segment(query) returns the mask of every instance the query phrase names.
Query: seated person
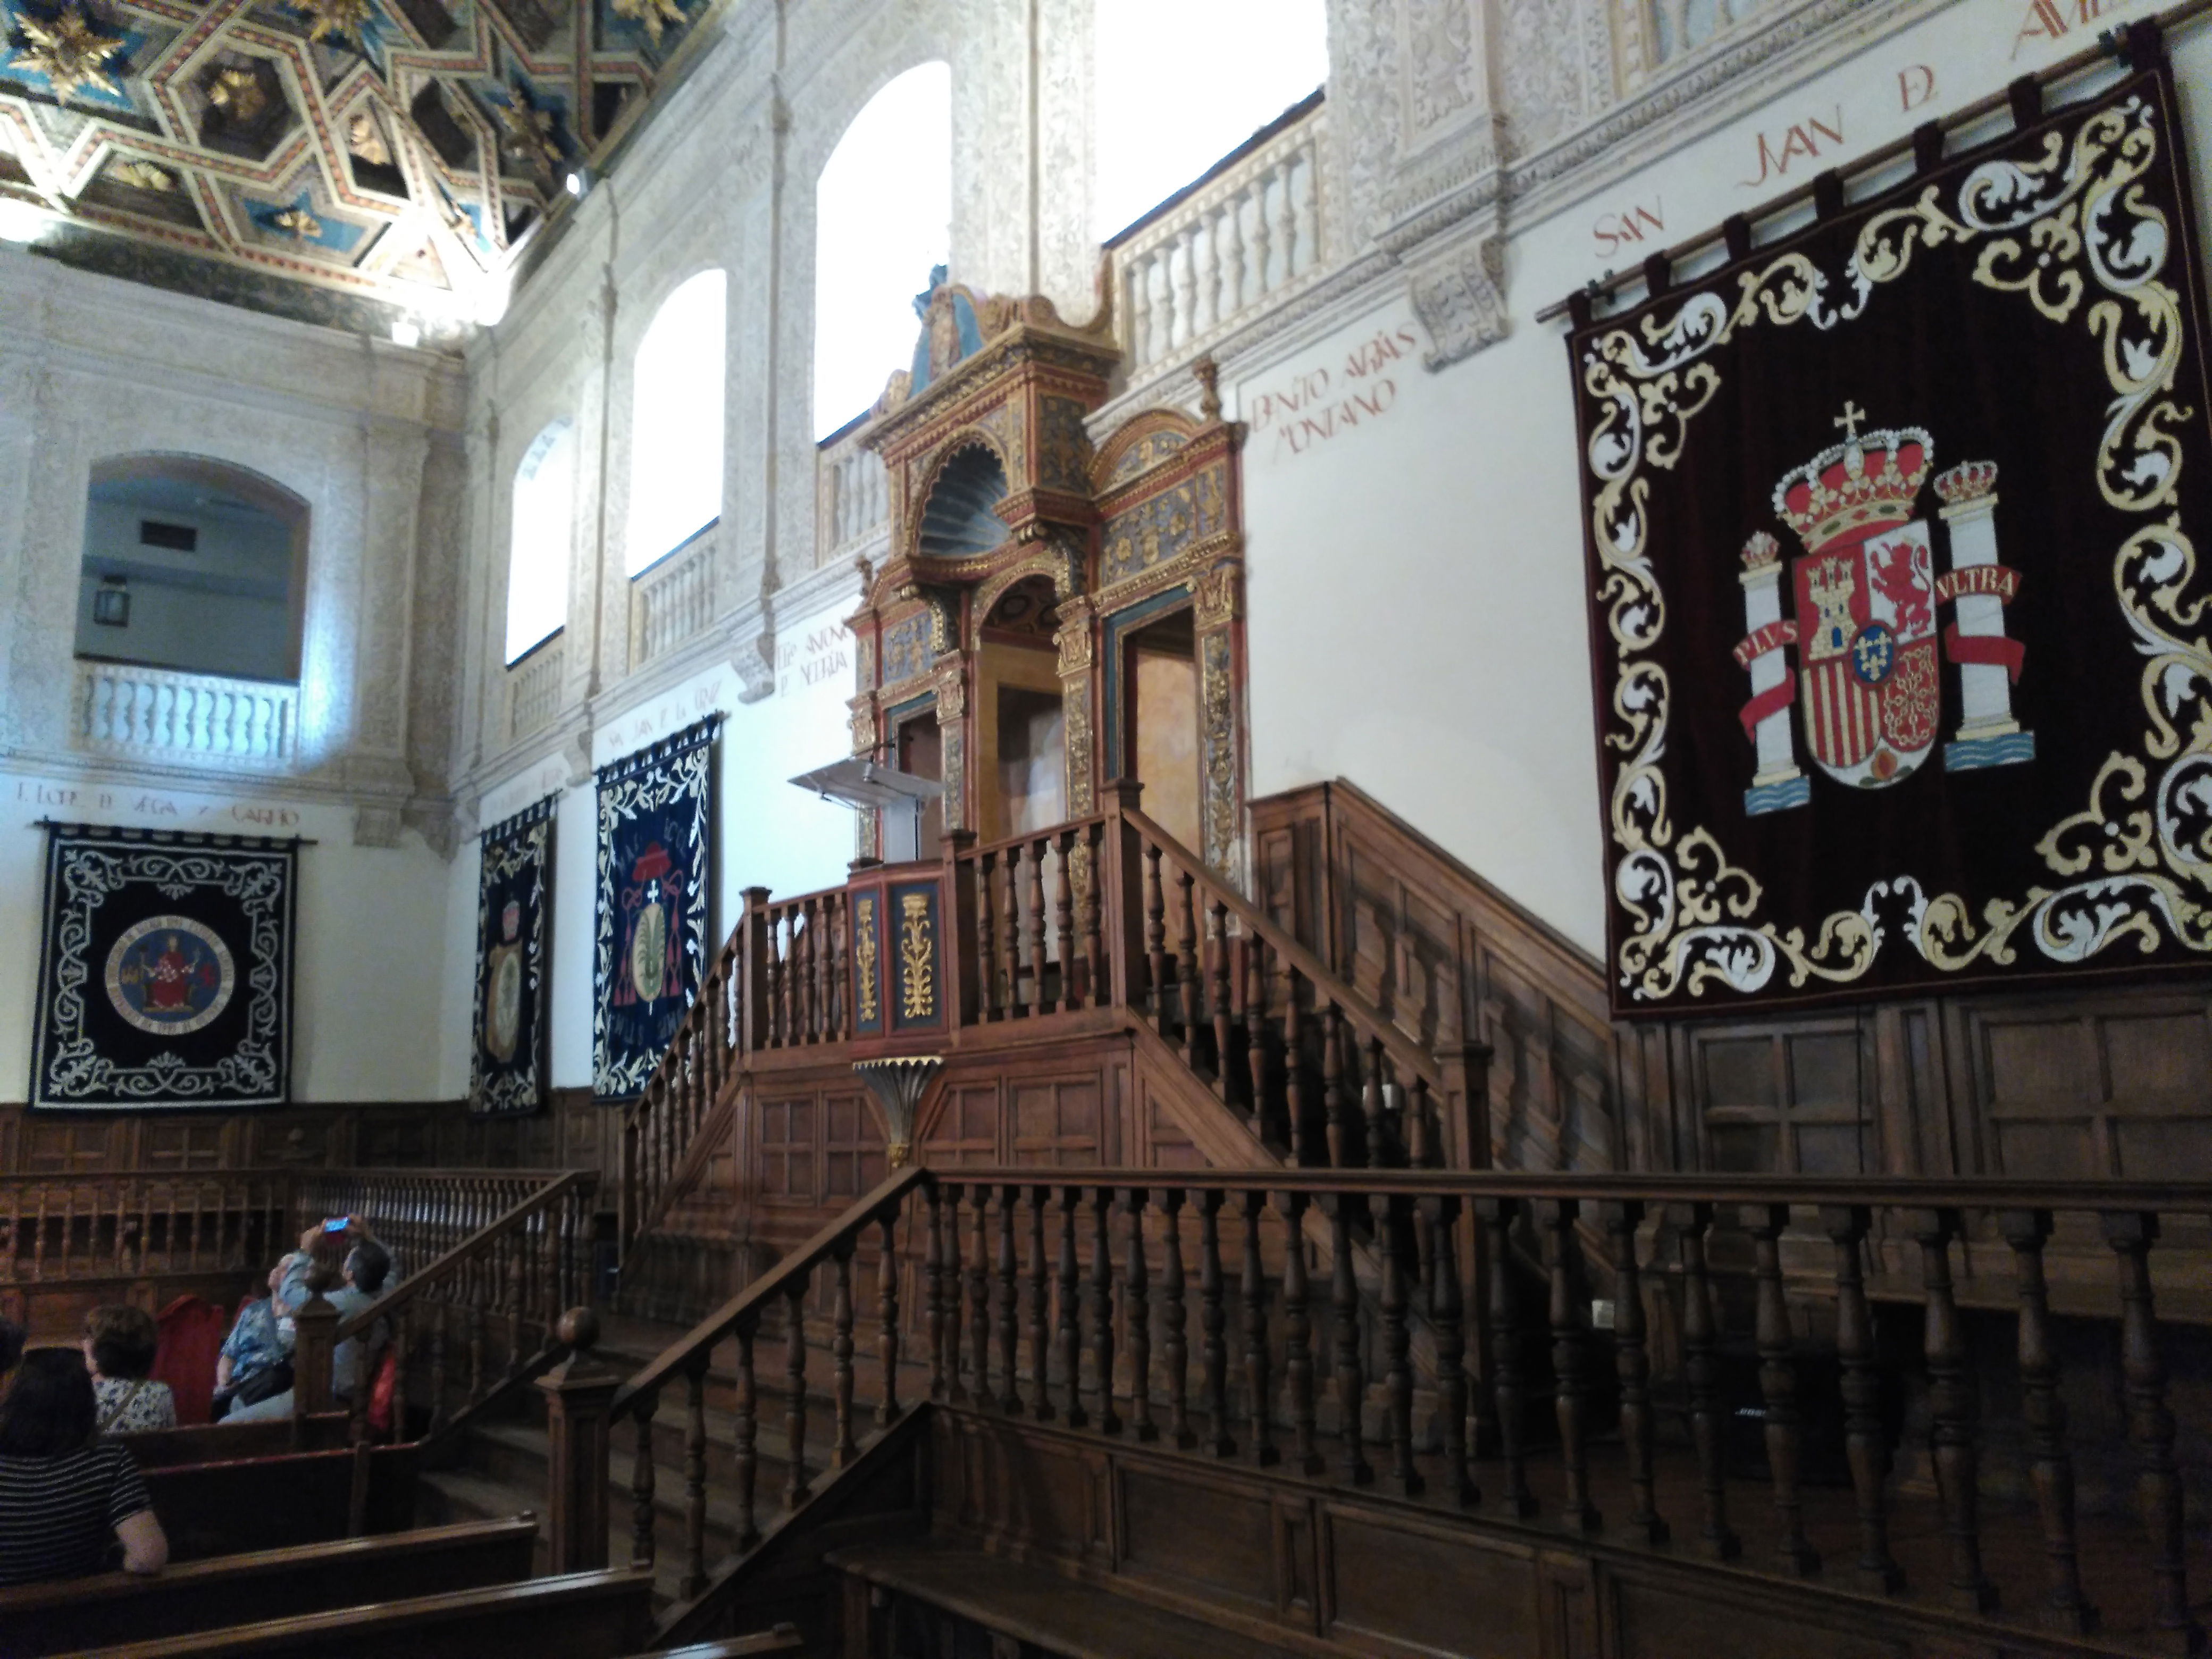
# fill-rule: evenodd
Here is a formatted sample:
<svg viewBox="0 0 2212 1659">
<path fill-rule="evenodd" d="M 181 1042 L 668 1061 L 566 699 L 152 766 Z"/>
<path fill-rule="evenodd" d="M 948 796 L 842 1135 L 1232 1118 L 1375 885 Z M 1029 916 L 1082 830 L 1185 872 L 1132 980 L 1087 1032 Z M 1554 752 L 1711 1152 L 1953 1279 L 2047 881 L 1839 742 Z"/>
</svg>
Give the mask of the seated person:
<svg viewBox="0 0 2212 1659">
<path fill-rule="evenodd" d="M 26 1354 L 0 1403 L 0 1587 L 97 1573 L 106 1567 L 113 1542 L 120 1541 L 123 1570 L 136 1573 L 156 1573 L 167 1562 L 169 1547 L 126 1443 L 95 1436 L 97 1410 L 93 1382 L 79 1356 L 67 1348 L 46 1348 Z"/>
<path fill-rule="evenodd" d="M 219 1421 L 232 1407 L 254 1404 L 291 1387 L 292 1370 L 285 1334 L 280 1330 L 276 1293 L 295 1256 L 288 1255 L 272 1269 L 268 1278 L 269 1297 L 252 1301 L 241 1309 L 219 1352 L 213 1401 L 214 1417 Z"/>
<path fill-rule="evenodd" d="M 97 1431 L 103 1435 L 176 1427 L 174 1401 L 167 1383 L 149 1380 L 158 1346 L 158 1328 L 153 1316 L 138 1308 L 119 1304 L 95 1307 L 88 1316 L 82 1347 L 97 1401 Z"/>
<path fill-rule="evenodd" d="M 380 1242 L 364 1235 L 343 1260 L 340 1285 L 331 1288 L 326 1262 L 301 1272 L 296 1261 L 280 1285 L 276 1297 L 283 1313 L 295 1315 L 313 1291 L 320 1290 L 342 1322 L 373 1304 L 384 1291 L 390 1267 L 390 1256 Z M 347 1339 L 332 1350 L 331 1385 L 334 1401 L 349 1401 L 354 1391 L 361 1360 L 361 1340 Z M 225 1422 L 254 1421 L 289 1416 L 294 1409 L 294 1395 L 289 1389 L 257 1402 L 233 1409 Z M 311 1261 L 328 1253 L 319 1239 L 308 1251 Z M 289 1301 L 296 1274 L 300 1287 L 298 1302 Z"/>
</svg>

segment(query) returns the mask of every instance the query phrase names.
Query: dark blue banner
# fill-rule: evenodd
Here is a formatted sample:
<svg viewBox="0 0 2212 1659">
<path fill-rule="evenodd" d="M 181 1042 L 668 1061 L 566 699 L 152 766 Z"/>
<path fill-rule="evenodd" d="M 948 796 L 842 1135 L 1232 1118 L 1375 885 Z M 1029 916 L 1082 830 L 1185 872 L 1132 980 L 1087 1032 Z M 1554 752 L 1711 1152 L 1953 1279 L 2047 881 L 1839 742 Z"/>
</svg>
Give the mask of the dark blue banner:
<svg viewBox="0 0 2212 1659">
<path fill-rule="evenodd" d="M 550 797 L 485 831 L 482 837 L 471 1111 L 477 1115 L 522 1115 L 541 1110 L 546 1098 L 545 1007 L 550 949 L 551 849 L 556 797 Z"/>
</svg>

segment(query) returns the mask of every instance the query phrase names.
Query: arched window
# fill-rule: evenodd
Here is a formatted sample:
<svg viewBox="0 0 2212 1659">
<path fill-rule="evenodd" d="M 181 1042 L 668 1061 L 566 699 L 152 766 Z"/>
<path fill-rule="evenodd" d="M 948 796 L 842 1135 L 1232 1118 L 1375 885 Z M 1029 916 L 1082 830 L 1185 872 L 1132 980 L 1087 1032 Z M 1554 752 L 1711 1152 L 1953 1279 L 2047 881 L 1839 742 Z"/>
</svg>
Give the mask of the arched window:
<svg viewBox="0 0 2212 1659">
<path fill-rule="evenodd" d="M 505 654 L 510 664 L 566 624 L 569 570 L 573 550 L 576 444 L 572 421 L 563 416 L 549 424 L 534 441 L 518 467 L 514 483 Z"/>
<path fill-rule="evenodd" d="M 892 371 L 909 361 L 918 326 L 913 299 L 929 287 L 932 268 L 949 262 L 951 208 L 951 74 L 945 63 L 927 63 L 904 73 L 879 90 L 848 127 L 817 179 L 814 408 L 817 438 L 834 432 L 872 406 Z"/>
<path fill-rule="evenodd" d="M 307 501 L 270 479 L 220 461 L 196 456 L 141 454 L 95 462 L 88 487 L 75 649 L 78 656 L 232 678 L 296 683 L 300 674 L 301 612 L 310 521 Z"/>
<path fill-rule="evenodd" d="M 1102 240 L 1138 220 L 1325 82 L 1328 70 L 1323 0 L 1098 0 L 1096 15 L 1095 94 L 1097 174 L 1093 222 Z M 1176 42 L 1171 52 L 1159 49 L 1165 40 Z"/>
<path fill-rule="evenodd" d="M 711 270 L 690 277 L 665 300 L 640 343 L 635 360 L 630 482 L 625 553 L 625 574 L 635 576 L 719 518 L 722 501 L 726 278 L 720 270 Z"/>
</svg>

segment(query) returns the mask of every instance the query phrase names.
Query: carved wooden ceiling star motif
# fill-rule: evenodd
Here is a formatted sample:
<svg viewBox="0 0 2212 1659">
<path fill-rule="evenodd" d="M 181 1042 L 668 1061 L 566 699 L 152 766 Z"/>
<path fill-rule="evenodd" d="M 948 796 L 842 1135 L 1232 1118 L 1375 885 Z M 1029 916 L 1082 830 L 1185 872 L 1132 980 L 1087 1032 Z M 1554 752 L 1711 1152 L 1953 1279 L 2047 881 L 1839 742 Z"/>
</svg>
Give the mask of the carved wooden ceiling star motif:
<svg viewBox="0 0 2212 1659">
<path fill-rule="evenodd" d="M 551 112 L 532 107 L 517 93 L 506 103 L 495 106 L 503 131 L 501 145 L 503 153 L 534 168 L 550 173 L 559 166 L 563 157 L 554 135 L 554 118 Z"/>
<path fill-rule="evenodd" d="M 348 126 L 348 149 L 357 159 L 376 166 L 389 166 L 392 161 L 389 147 L 374 116 L 366 111 L 355 114 Z"/>
<path fill-rule="evenodd" d="M 302 241 L 319 239 L 323 232 L 323 225 L 316 216 L 303 209 L 295 207 L 287 209 L 275 215 L 270 222 L 274 228 L 286 232 Z"/>
<path fill-rule="evenodd" d="M 308 19 L 308 39 L 318 41 L 334 36 L 360 39 L 361 26 L 373 15 L 371 0 L 288 0 L 294 9 Z"/>
<path fill-rule="evenodd" d="M 122 184 L 136 188 L 157 192 L 171 192 L 176 188 L 176 176 L 158 165 L 141 159 L 133 158 L 118 161 L 110 170 L 111 175 Z"/>
<path fill-rule="evenodd" d="M 259 117 L 267 107 L 266 95 L 254 70 L 234 66 L 220 70 L 208 88 L 209 103 L 241 125 L 249 125 Z"/>
<path fill-rule="evenodd" d="M 665 27 L 670 25 L 682 25 L 686 16 L 678 0 L 612 0 L 612 8 L 617 15 L 640 24 L 646 31 L 649 40 L 656 47 L 660 45 Z"/>
<path fill-rule="evenodd" d="M 19 14 L 19 29 L 26 45 L 15 61 L 22 69 L 46 76 L 58 99 L 66 99 L 81 88 L 91 86 L 112 94 L 120 93 L 117 83 L 105 72 L 106 65 L 125 44 L 120 38 L 106 36 L 87 19 L 80 5 L 71 0 L 51 23 L 45 23 L 26 13 Z"/>
</svg>

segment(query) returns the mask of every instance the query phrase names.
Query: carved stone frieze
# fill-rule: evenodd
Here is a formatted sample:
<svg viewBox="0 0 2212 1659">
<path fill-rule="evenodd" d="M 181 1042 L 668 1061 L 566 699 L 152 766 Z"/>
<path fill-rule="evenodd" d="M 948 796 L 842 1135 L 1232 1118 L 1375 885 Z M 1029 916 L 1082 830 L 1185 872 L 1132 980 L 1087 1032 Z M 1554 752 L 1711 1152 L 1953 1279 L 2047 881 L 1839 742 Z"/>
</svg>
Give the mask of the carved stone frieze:
<svg viewBox="0 0 2212 1659">
<path fill-rule="evenodd" d="M 1460 361 L 1506 337 L 1510 318 L 1505 292 L 1505 240 L 1502 232 L 1492 226 L 1468 228 L 1410 266 L 1407 281 L 1413 307 L 1432 343 L 1423 357 L 1425 366 L 1434 371 Z"/>
</svg>

